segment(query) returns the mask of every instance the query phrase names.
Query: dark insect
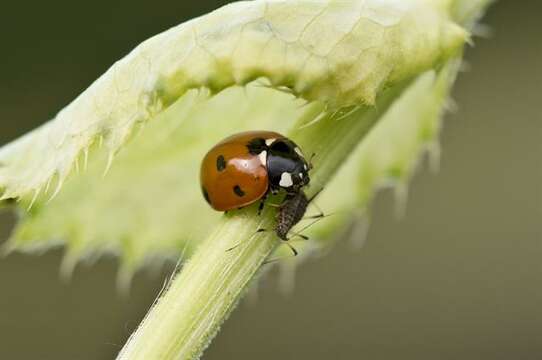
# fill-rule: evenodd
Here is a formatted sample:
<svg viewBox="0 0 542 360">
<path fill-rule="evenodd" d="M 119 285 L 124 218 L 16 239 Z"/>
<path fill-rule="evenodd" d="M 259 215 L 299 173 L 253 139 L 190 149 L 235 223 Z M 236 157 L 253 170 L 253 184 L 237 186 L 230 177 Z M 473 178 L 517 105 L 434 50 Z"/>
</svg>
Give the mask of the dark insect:
<svg viewBox="0 0 542 360">
<path fill-rule="evenodd" d="M 309 201 L 303 191 L 300 191 L 294 194 L 288 194 L 279 208 L 277 215 L 277 225 L 275 230 L 278 237 L 285 241 L 289 241 L 288 234 L 293 227 L 302 220 L 306 211 Z"/>
</svg>

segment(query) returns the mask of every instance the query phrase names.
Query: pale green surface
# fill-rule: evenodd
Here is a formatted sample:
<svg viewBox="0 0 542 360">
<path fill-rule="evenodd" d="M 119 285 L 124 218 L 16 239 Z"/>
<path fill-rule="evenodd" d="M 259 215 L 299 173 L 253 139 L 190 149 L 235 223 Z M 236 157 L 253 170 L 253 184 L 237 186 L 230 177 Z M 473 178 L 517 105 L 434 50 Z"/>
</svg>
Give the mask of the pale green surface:
<svg viewBox="0 0 542 360">
<path fill-rule="evenodd" d="M 182 251 L 209 235 L 121 352 L 121 359 L 190 359 L 199 357 L 277 242 L 270 232 L 253 236 L 255 229 L 273 227 L 273 209 L 269 208 L 258 218 L 252 207 L 221 218 L 205 206 L 198 189 L 197 170 L 201 156 L 212 143 L 235 130 L 266 128 L 287 133 L 308 153 L 316 152 L 309 195 L 326 186 L 321 203 L 328 211 L 339 211 L 332 221 L 323 222 L 311 229 L 316 234 L 328 233 L 347 221 L 352 210 L 363 209 L 376 187 L 390 180 L 404 184 L 421 149 L 433 143 L 438 130 L 440 115 L 458 66 L 452 55 L 459 55 L 468 33 L 448 19 L 447 12 L 453 10 L 449 1 L 415 1 L 372 0 L 340 2 L 278 1 L 237 3 L 151 38 L 118 63 L 49 124 L 0 150 L 0 185 L 5 189 L 4 198 L 23 197 L 23 205 L 33 208 L 8 245 L 12 248 L 29 249 L 49 246 L 47 239 L 63 239 L 69 243 L 64 268 L 67 274 L 82 254 L 107 250 L 122 253 L 126 274 L 148 256 Z M 62 190 L 48 205 L 45 201 L 75 168 L 81 173 L 71 177 Z M 49 189 L 47 184 L 56 173 L 55 185 Z M 119 152 L 115 163 L 111 154 Z M 239 244 L 232 252 L 225 250 Z"/>
<path fill-rule="evenodd" d="M 446 6 L 427 6 L 424 1 L 321 2 L 305 1 L 242 2 L 229 5 L 208 15 L 178 26 L 145 42 L 113 67 L 51 122 L 0 150 L 0 187 L 5 188 L 4 198 L 23 196 L 22 208 L 31 208 L 30 213 L 21 212 L 23 219 L 8 245 L 8 249 L 32 250 L 67 243 L 67 254 L 63 267 L 67 275 L 81 256 L 108 251 L 119 253 L 123 259 L 125 275 L 144 260 L 191 250 L 194 244 L 205 237 L 219 217 L 201 199 L 197 177 L 200 158 L 212 144 L 233 132 L 248 129 L 268 129 L 288 133 L 309 152 L 317 152 L 315 172 L 325 171 L 328 179 L 342 162 L 336 160 L 329 169 L 318 168 L 319 159 L 328 155 L 327 148 L 304 140 L 318 138 L 318 125 L 295 131 L 295 124 L 305 124 L 328 115 L 350 114 L 352 108 L 364 113 L 374 101 L 377 91 L 400 82 L 441 63 L 445 58 L 458 51 L 466 38 L 466 32 L 446 18 Z M 263 76 L 267 77 L 244 88 L 230 85 L 243 84 Z M 204 89 L 186 92 L 191 87 Z M 165 107 L 181 96 L 171 107 Z M 61 189 L 52 201 L 46 202 Z"/>
<path fill-rule="evenodd" d="M 198 358 L 215 334 L 239 298 L 246 285 L 253 277 L 264 261 L 277 245 L 276 237 L 270 232 L 255 235 L 254 229 L 262 228 L 267 229 L 272 228 L 274 209 L 268 208 L 260 217 L 255 216 L 254 207 L 224 217 L 216 229 L 197 250 L 168 288 L 120 354 L 118 359 L 189 359 Z M 428 95 L 427 91 L 432 89 L 435 78 L 429 71 L 406 90 L 401 86 L 384 91 L 378 99 L 376 107 L 362 107 L 345 115 L 338 113 L 323 117 L 311 129 L 307 128 L 299 134 L 300 143 L 304 143 L 310 148 L 321 146 L 327 149 L 326 155 L 315 159 L 315 170 L 311 177 L 315 183 L 308 191 L 309 196 L 327 183 L 349 153 L 355 149 L 359 140 L 364 137 L 380 117 L 390 109 L 393 119 L 393 113 L 408 105 L 419 96 Z M 340 181 L 332 182 L 326 191 L 332 194 L 343 193 L 351 197 L 356 176 L 348 178 L 347 187 Z M 334 198 L 333 205 L 342 198 Z M 295 243 L 296 247 L 301 248 L 301 244 Z M 345 211 L 343 202 L 339 202 Z M 234 246 L 233 251 L 226 251 Z M 329 230 L 329 223 L 325 228 Z"/>
<path fill-rule="evenodd" d="M 431 71 L 421 75 L 407 89 L 400 86 L 381 95 L 383 104 L 377 103 L 374 108 L 362 105 L 348 109 L 345 115 L 336 112 L 322 116 L 312 129 L 300 131 L 306 124 L 302 124 L 292 134 L 302 144 L 316 152 L 319 144 L 325 149 L 320 158 L 321 163 L 315 162 L 315 171 L 312 175 L 317 185 L 325 185 L 356 146 L 356 138 L 360 141 L 359 148 L 351 159 L 355 163 L 343 168 L 327 190 L 332 204 L 337 202 L 337 194 L 343 194 L 340 210 L 346 210 L 345 204 L 350 204 L 350 208 L 365 204 L 375 186 L 387 179 L 403 181 L 407 178 L 418 153 L 423 146 L 431 143 L 439 127 L 439 118 L 458 69 L 459 61 L 451 60 L 437 73 Z M 118 359 L 197 359 L 213 337 L 239 297 L 240 293 L 264 260 L 274 248 L 272 236 L 256 240 L 252 231 L 242 233 L 237 222 L 243 220 L 238 218 L 236 222 L 229 221 L 203 244 L 181 273 L 171 284 L 123 349 Z M 235 239 L 240 245 L 235 249 L 241 254 L 232 262 L 229 257 L 227 240 Z M 253 217 L 246 221 L 253 228 L 270 226 L 265 213 L 261 221 Z M 354 191 L 358 189 L 355 173 L 347 173 L 353 169 L 360 171 L 362 187 L 357 201 Z M 380 121 L 365 140 L 361 141 L 379 117 Z M 215 270 L 206 270 L 210 264 Z"/>
<path fill-rule="evenodd" d="M 399 85 L 381 94 L 375 107 L 363 105 L 325 112 L 314 122 L 307 118 L 300 122 L 291 135 L 305 149 L 320 154 L 315 160 L 315 171 L 311 174 L 313 182 L 309 196 L 321 186 L 326 185 L 374 124 L 381 120 L 368 136 L 368 143 L 361 142 L 352 162 L 357 159 L 358 163 L 344 168 L 326 190 L 330 197 L 327 201 L 339 205 L 341 210 L 365 203 L 371 190 L 383 180 L 391 177 L 402 180 L 408 176 L 413 162 L 421 147 L 432 140 L 437 131 L 441 110 L 456 73 L 456 62 L 452 61 L 437 73 L 430 71 L 422 75 L 409 86 Z M 197 359 L 216 333 L 248 282 L 277 243 L 269 234 L 255 237 L 252 228 L 268 228 L 272 222 L 267 213 L 260 218 L 250 217 L 243 219 L 248 210 L 227 220 L 198 250 L 130 339 L 118 359 Z M 367 188 L 356 197 L 357 182 L 355 174 L 340 174 L 354 169 L 363 173 L 362 182 Z M 225 250 L 239 243 L 234 251 L 238 256 L 232 261 L 230 253 Z M 338 194 L 342 195 L 344 201 L 338 201 Z"/>
</svg>

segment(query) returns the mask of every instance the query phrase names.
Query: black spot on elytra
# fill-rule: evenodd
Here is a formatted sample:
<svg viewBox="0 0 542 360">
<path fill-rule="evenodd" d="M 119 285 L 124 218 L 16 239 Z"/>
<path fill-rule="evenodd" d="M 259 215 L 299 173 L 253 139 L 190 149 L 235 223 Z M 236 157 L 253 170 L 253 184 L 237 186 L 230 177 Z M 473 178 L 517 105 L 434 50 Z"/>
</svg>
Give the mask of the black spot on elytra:
<svg viewBox="0 0 542 360">
<path fill-rule="evenodd" d="M 239 185 L 235 185 L 233 189 L 234 192 L 237 196 L 242 197 L 245 195 L 245 192 L 241 189 Z"/>
<path fill-rule="evenodd" d="M 210 199 L 207 191 L 203 186 L 202 188 L 202 192 L 204 197 L 206 201 L 210 204 Z"/>
<path fill-rule="evenodd" d="M 267 145 L 265 143 L 265 139 L 261 138 L 255 138 L 251 140 L 250 140 L 247 146 L 248 149 L 250 154 L 252 154 L 256 155 L 267 149 Z"/>
<path fill-rule="evenodd" d="M 226 162 L 223 155 L 219 155 L 217 158 L 216 162 L 216 166 L 218 171 L 223 171 L 226 167 Z"/>
</svg>

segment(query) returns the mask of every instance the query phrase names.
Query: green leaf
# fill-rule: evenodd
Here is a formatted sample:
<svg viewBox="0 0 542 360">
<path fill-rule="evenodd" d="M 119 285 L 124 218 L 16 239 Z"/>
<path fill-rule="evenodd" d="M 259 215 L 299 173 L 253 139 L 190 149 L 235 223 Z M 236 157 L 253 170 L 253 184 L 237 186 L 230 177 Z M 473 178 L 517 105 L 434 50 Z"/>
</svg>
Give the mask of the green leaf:
<svg viewBox="0 0 542 360">
<path fill-rule="evenodd" d="M 254 233 L 257 228 L 273 229 L 276 210 L 269 207 L 258 217 L 254 205 L 225 215 L 212 211 L 201 198 L 198 179 L 199 162 L 207 149 L 223 137 L 247 129 L 277 130 L 293 138 L 308 153 L 315 153 L 309 197 L 325 188 L 318 202 L 325 211 L 335 213 L 309 229 L 315 240 L 298 245 L 306 255 L 310 247 L 329 247 L 335 234 L 357 215 L 363 214 L 376 188 L 394 183 L 403 200 L 407 184 L 421 151 L 432 148 L 434 155 L 441 116 L 459 66 L 461 51 L 469 33 L 457 23 L 470 30 L 489 0 L 444 0 L 288 1 L 272 0 L 235 3 L 174 28 L 147 41 L 115 65 L 49 123 L 0 149 L 0 188 L 3 201 L 18 199 L 21 220 L 5 249 L 9 250 L 42 250 L 61 243 L 67 248 L 63 269 L 67 275 L 81 257 L 109 252 L 116 253 L 123 258 L 121 276 L 124 286 L 133 270 L 148 260 L 194 253 L 181 272 L 174 278 L 119 355 L 119 359 L 194 359 L 200 356 L 264 262 L 279 244 L 272 232 Z"/>
<path fill-rule="evenodd" d="M 415 138 L 408 154 L 403 154 L 401 146 L 390 148 L 377 139 L 386 138 L 386 126 L 393 128 L 397 137 L 403 130 L 418 129 L 415 119 L 403 124 L 380 117 L 396 98 L 403 99 L 402 90 L 421 81 L 413 78 L 429 71 L 422 79 L 434 78 L 433 69 L 440 69 L 450 57 L 459 53 L 469 34 L 449 18 L 449 1 L 365 1 L 258 1 L 233 3 L 205 16 L 180 25 L 146 41 L 115 65 L 51 121 L 20 139 L 0 149 L 0 187 L 3 191 L 2 199 L 19 198 L 21 220 L 7 246 L 7 250 L 42 250 L 57 244 L 65 244 L 67 251 L 63 268 L 67 274 L 81 257 L 106 252 L 120 254 L 127 273 L 147 260 L 191 251 L 198 242 L 209 234 L 221 217 L 202 201 L 198 180 L 200 158 L 212 144 L 233 132 L 251 129 L 270 129 L 289 134 L 309 152 L 316 151 L 314 186 L 326 184 L 340 168 L 347 154 L 360 140 L 360 136 L 378 122 L 372 146 L 360 144 L 352 159 L 360 158 L 359 166 L 344 166 L 323 196 L 334 199 L 328 208 L 350 209 L 365 203 L 386 166 L 397 166 L 398 175 L 404 175 L 418 148 L 428 139 Z M 341 188 L 341 181 L 346 181 L 357 196 L 334 196 L 333 187 Z M 375 100 L 387 90 L 384 105 L 375 109 Z M 342 225 L 346 217 L 320 223 L 316 230 L 334 222 Z M 440 96 L 431 106 L 439 109 Z M 354 184 L 349 180 L 361 177 L 361 183 Z M 327 136 L 342 131 L 343 137 Z M 330 147 L 344 150 L 330 152 Z M 417 118 L 412 111 L 408 118 Z M 327 209 L 328 200 L 321 201 Z"/>
</svg>

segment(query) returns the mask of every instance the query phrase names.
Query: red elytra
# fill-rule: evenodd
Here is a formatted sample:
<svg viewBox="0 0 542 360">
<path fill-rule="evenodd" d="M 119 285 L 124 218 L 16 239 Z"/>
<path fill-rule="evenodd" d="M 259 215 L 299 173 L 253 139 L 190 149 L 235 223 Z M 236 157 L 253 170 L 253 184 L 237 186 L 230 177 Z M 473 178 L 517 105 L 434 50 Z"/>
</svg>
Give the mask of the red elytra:
<svg viewBox="0 0 542 360">
<path fill-rule="evenodd" d="M 277 214 L 277 226 L 275 230 L 278 237 L 285 241 L 289 240 L 288 233 L 292 227 L 302 219 L 308 205 L 314 197 L 308 199 L 302 189 L 311 182 L 308 173 L 311 167 L 307 162 L 301 150 L 293 141 L 278 133 L 269 131 L 249 131 L 233 135 L 219 142 L 206 154 L 201 164 L 200 179 L 202 191 L 206 200 L 215 210 L 224 211 L 241 208 L 262 199 L 260 211 L 263 207 L 263 201 L 269 192 L 276 193 L 283 190 L 286 195 L 279 207 Z M 293 252 L 297 254 L 296 250 L 290 246 Z"/>
<path fill-rule="evenodd" d="M 258 154 L 251 152 L 248 146 L 253 139 L 281 139 L 286 137 L 278 133 L 269 131 L 249 131 L 233 135 L 219 142 L 206 154 L 201 164 L 200 179 L 202 191 L 206 200 L 215 210 L 224 211 L 240 208 L 251 204 L 264 197 L 269 188 L 269 180 L 266 161 Z"/>
</svg>

